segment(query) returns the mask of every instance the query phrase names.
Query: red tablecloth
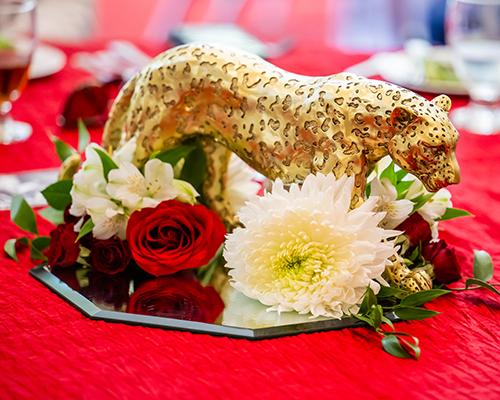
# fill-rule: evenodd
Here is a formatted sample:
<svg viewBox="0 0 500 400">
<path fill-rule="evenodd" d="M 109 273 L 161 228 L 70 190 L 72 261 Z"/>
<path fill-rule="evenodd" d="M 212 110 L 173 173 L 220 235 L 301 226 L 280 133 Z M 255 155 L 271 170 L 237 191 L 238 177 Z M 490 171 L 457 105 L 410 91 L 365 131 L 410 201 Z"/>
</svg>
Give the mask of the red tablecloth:
<svg viewBox="0 0 500 400">
<path fill-rule="evenodd" d="M 473 292 L 451 295 L 433 302 L 432 308 L 441 312 L 439 316 L 426 321 L 397 324 L 399 328 L 421 338 L 422 356 L 421 361 L 400 360 L 383 353 L 375 333 L 363 328 L 302 335 L 256 342 L 89 320 L 28 275 L 29 263 L 25 256 L 18 265 L 2 256 L 0 268 L 0 398 L 165 398 L 236 399 L 321 398 L 381 398 L 498 399 L 500 395 L 498 381 L 500 344 L 498 338 L 499 301 L 487 292 Z M 471 252 L 473 248 L 484 248 L 491 253 L 496 264 L 500 266 L 500 180 L 497 174 L 500 157 L 500 137 L 482 137 L 463 133 L 458 149 L 463 179 L 459 186 L 451 188 L 456 206 L 470 209 L 476 217 L 442 223 L 442 236 L 457 247 L 465 275 L 471 276 Z M 55 76 L 31 83 L 14 108 L 14 116 L 32 123 L 35 134 L 25 143 L 0 147 L 0 172 L 49 167 L 59 164 L 45 132 L 53 131 L 72 143 L 76 141 L 76 133 L 60 133 L 55 126 L 55 118 L 67 93 L 79 82 L 87 79 L 84 74 L 69 67 Z M 305 74 L 329 74 L 361 60 L 363 56 L 348 56 L 323 48 L 302 45 L 275 62 L 282 67 Z M 0 242 L 21 233 L 9 222 L 8 212 L 0 212 Z M 44 232 L 50 228 L 49 223 L 41 223 Z M 99 132 L 94 132 L 94 140 L 99 140 Z"/>
</svg>

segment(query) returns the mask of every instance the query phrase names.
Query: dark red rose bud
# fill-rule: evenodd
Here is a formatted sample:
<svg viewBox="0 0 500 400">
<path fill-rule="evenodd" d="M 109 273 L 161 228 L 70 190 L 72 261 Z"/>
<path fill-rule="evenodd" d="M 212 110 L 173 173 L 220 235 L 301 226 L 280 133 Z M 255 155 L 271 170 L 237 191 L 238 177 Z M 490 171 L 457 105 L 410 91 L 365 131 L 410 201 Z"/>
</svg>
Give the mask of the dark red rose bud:
<svg viewBox="0 0 500 400">
<path fill-rule="evenodd" d="M 406 235 L 409 239 L 411 246 L 416 246 L 420 243 L 424 244 L 430 241 L 432 237 L 431 229 L 429 223 L 423 219 L 421 215 L 417 213 L 414 213 L 407 219 L 396 228 L 397 230 L 404 231 Z"/>
<path fill-rule="evenodd" d="M 52 267 L 67 267 L 75 264 L 80 252 L 80 246 L 76 241 L 77 237 L 77 233 L 74 232 L 74 224 L 70 223 L 62 224 L 58 226 L 53 230 L 50 233 L 51 240 L 50 245 L 46 253 L 48 260 L 48 264 Z"/>
<path fill-rule="evenodd" d="M 131 253 L 127 243 L 115 236 L 105 240 L 99 240 L 95 239 L 90 242 L 90 265 L 97 271 L 112 275 L 122 271 L 127 267 L 131 259 Z"/>
<path fill-rule="evenodd" d="M 444 240 L 440 240 L 437 242 L 428 242 L 422 249 L 422 256 L 433 265 L 433 268 L 437 281 L 444 284 L 448 284 L 460 280 L 461 278 L 460 266 L 454 249 L 448 246 Z"/>
<path fill-rule="evenodd" d="M 203 205 L 192 205 L 173 200 L 161 202 L 156 208 L 145 208 L 132 214 L 127 224 L 127 238 L 134 261 L 145 271 L 155 276 L 168 275 L 184 269 L 198 268 L 207 264 L 215 255 L 224 240 L 225 228 L 218 215 Z"/>
<path fill-rule="evenodd" d="M 215 322 L 224 309 L 224 304 L 218 293 L 211 286 L 204 287 L 193 277 L 174 275 L 166 277 L 156 278 L 146 282 L 139 287 L 132 295 L 128 304 L 127 311 L 131 313 L 142 314 L 210 323 Z"/>
</svg>

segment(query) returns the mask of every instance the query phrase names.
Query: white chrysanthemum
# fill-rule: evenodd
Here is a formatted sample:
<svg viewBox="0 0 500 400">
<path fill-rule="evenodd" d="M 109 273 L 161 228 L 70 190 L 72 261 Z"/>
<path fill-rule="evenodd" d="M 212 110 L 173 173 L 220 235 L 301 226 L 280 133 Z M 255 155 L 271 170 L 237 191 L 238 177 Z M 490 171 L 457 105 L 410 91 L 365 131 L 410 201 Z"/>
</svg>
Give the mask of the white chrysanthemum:
<svg viewBox="0 0 500 400">
<path fill-rule="evenodd" d="M 227 184 L 227 198 L 233 210 L 236 212 L 243 207 L 247 200 L 251 198 L 257 194 L 261 187 L 259 183 L 255 181 L 257 174 L 255 171 L 239 158 L 236 155 L 232 154 L 228 165 Z"/>
<path fill-rule="evenodd" d="M 371 195 L 378 197 L 377 211 L 382 211 L 386 213 L 384 218 L 379 225 L 387 229 L 394 229 L 405 220 L 409 217 L 413 210 L 413 202 L 407 199 L 397 199 L 397 191 L 393 184 L 386 178 L 378 179 L 380 178 L 376 178 L 371 181 Z"/>
<path fill-rule="evenodd" d="M 374 212 L 378 199 L 371 198 L 358 208 L 350 211 L 350 203 L 354 182 L 353 178 L 343 177 L 338 180 L 332 174 L 326 175 L 308 175 L 301 188 L 294 183 L 287 192 L 279 180 L 273 184 L 272 192 L 262 197 L 255 196 L 240 211 L 238 215 L 245 228 L 236 228 L 227 238 L 224 253 L 233 286 L 247 296 L 255 299 L 277 311 L 296 311 L 301 314 L 310 313 L 314 316 L 324 316 L 340 318 L 345 314 L 357 312 L 365 290 L 369 287 L 378 292 L 387 260 L 395 251 L 393 242 L 386 240 L 397 235 L 396 231 L 385 230 L 378 226 L 385 213 Z"/>
</svg>

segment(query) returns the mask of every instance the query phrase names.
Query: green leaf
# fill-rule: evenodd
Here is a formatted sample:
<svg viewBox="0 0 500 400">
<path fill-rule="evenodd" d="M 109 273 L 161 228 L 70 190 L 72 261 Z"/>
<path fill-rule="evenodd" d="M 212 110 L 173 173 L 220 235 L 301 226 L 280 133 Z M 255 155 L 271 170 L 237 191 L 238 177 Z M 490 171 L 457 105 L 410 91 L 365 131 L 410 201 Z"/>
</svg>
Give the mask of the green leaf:
<svg viewBox="0 0 500 400">
<path fill-rule="evenodd" d="M 415 263 L 420 256 L 421 254 L 421 250 L 420 246 L 416 246 L 411 253 L 408 258 L 412 263 L 412 264 Z"/>
<path fill-rule="evenodd" d="M 399 332 L 393 331 L 395 332 L 390 332 L 385 335 L 389 335 L 396 336 L 402 348 L 414 359 L 418 360 L 421 354 L 421 351 L 419 347 L 419 342 L 418 338 L 404 332 Z M 410 339 L 411 340 L 407 340 L 407 338 Z"/>
<path fill-rule="evenodd" d="M 355 318 L 360 320 L 368 324 L 373 327 L 373 320 L 371 318 L 364 315 L 358 314 L 354 315 Z"/>
<path fill-rule="evenodd" d="M 360 307 L 359 313 L 361 314 L 365 314 L 369 312 L 373 306 L 377 304 L 377 299 L 373 291 L 370 287 L 368 287 L 363 298 L 363 300 Z"/>
<path fill-rule="evenodd" d="M 474 259 L 473 270 L 474 278 L 487 282 L 493 277 L 493 271 L 494 269 L 491 257 L 486 251 L 482 250 L 474 250 Z"/>
<path fill-rule="evenodd" d="M 100 149 L 96 148 L 94 148 L 94 150 L 98 155 L 100 158 L 103 167 L 103 171 L 105 179 L 108 180 L 108 176 L 110 171 L 119 167 L 117 165 L 108 154 Z"/>
<path fill-rule="evenodd" d="M 386 335 L 382 340 L 382 345 L 384 350 L 391 355 L 396 357 L 405 359 L 408 358 L 412 358 L 409 352 L 401 346 L 400 342 L 398 337 L 394 335 Z"/>
<path fill-rule="evenodd" d="M 194 144 L 184 144 L 174 148 L 151 155 L 151 158 L 156 158 L 166 163 L 168 163 L 174 166 L 182 159 L 187 157 L 191 152 L 198 147 Z"/>
<path fill-rule="evenodd" d="M 391 320 L 388 318 L 384 316 L 382 316 L 382 322 L 388 324 L 393 330 L 394 328 L 394 326 Z"/>
<path fill-rule="evenodd" d="M 379 293 L 377 294 L 377 298 L 386 298 L 391 297 L 402 298 L 408 295 L 408 292 L 402 289 L 391 287 L 389 287 L 381 286 Z"/>
<path fill-rule="evenodd" d="M 63 223 L 64 221 L 64 211 L 60 210 L 58 210 L 49 206 L 49 207 L 43 209 L 38 211 L 39 216 L 40 215 L 45 219 L 55 224 L 55 225 L 59 225 Z"/>
<path fill-rule="evenodd" d="M 498 295 L 500 295 L 500 291 L 499 291 L 493 286 L 484 281 L 474 278 L 466 279 L 465 286 L 467 290 L 471 285 L 476 285 L 484 288 Z"/>
<path fill-rule="evenodd" d="M 371 317 L 374 323 L 374 328 L 377 329 L 379 328 L 382 322 L 383 314 L 383 310 L 381 305 L 373 305 L 372 308 L 371 313 Z"/>
<path fill-rule="evenodd" d="M 407 307 L 399 306 L 394 309 L 395 314 L 402 320 L 420 320 L 432 317 L 440 313 L 432 310 L 428 310 L 424 308 L 414 307 Z"/>
<path fill-rule="evenodd" d="M 38 250 L 42 251 L 46 249 L 50 245 L 51 239 L 49 236 L 40 236 L 35 238 L 34 238 L 31 243 L 32 247 L 36 247 Z"/>
<path fill-rule="evenodd" d="M 7 240 L 4 245 L 4 250 L 8 256 L 15 260 L 16 262 L 18 261 L 16 249 L 16 245 L 19 243 L 25 246 L 29 245 L 29 241 L 27 237 L 23 237 L 19 238 L 15 238 Z"/>
<path fill-rule="evenodd" d="M 11 258 L 17 262 L 18 260 L 15 247 L 17 239 L 13 238 L 7 240 L 4 245 L 4 250 L 7 255 Z"/>
<path fill-rule="evenodd" d="M 394 167 L 394 162 L 391 162 L 387 168 L 382 172 L 380 176 L 380 180 L 384 179 L 384 178 L 388 179 L 391 183 L 392 185 L 396 186 L 397 182 L 397 178 Z"/>
<path fill-rule="evenodd" d="M 57 210 L 64 210 L 71 202 L 71 197 L 70 193 L 72 186 L 72 180 L 62 180 L 50 185 L 41 192 L 44 197 L 47 201 L 50 206 Z"/>
<path fill-rule="evenodd" d="M 11 219 L 17 226 L 26 231 L 37 234 L 38 232 L 35 215 L 32 209 L 23 197 L 19 195 L 12 197 L 11 206 Z"/>
<path fill-rule="evenodd" d="M 396 186 L 397 194 L 397 198 L 400 199 L 404 198 L 405 194 L 406 194 L 410 187 L 413 183 L 413 181 L 399 181 Z"/>
<path fill-rule="evenodd" d="M 448 220 L 461 217 L 469 216 L 473 216 L 474 215 L 465 210 L 456 208 L 447 208 L 445 212 L 438 220 L 441 221 Z"/>
<path fill-rule="evenodd" d="M 81 228 L 76 240 L 77 241 L 79 240 L 86 235 L 91 232 L 94 226 L 94 224 L 92 220 L 90 219 L 88 219 L 83 225 Z"/>
<path fill-rule="evenodd" d="M 405 170 L 401 169 L 396 172 L 396 178 L 398 182 L 401 182 L 408 174 Z M 407 182 L 412 182 L 410 183 L 414 182 L 410 180 L 411 181 L 404 181 Z"/>
<path fill-rule="evenodd" d="M 81 119 L 78 119 L 78 150 L 80 153 L 84 152 L 90 140 L 90 135 L 84 123 Z"/>
<path fill-rule="evenodd" d="M 52 136 L 51 139 L 54 144 L 56 152 L 61 162 L 63 162 L 69 157 L 75 153 L 76 153 L 76 150 L 71 146 L 65 142 L 54 136 Z"/>
<path fill-rule="evenodd" d="M 434 195 L 434 193 L 427 193 L 429 194 L 425 194 L 415 197 L 417 198 L 412 199 L 412 202 L 414 202 L 414 206 L 413 211 L 414 212 L 419 209 L 429 201 Z"/>
<path fill-rule="evenodd" d="M 366 193 L 366 198 L 370 197 L 371 193 L 371 182 L 367 184 L 366 187 L 365 191 Z"/>
<path fill-rule="evenodd" d="M 43 253 L 43 252 L 50 244 L 50 242 L 51 238 L 47 236 L 41 236 L 32 240 L 31 245 L 30 258 L 33 260 L 46 260 L 47 258 Z"/>
<path fill-rule="evenodd" d="M 206 158 L 205 153 L 200 144 L 186 156 L 183 168 L 180 175 L 180 179 L 188 182 L 192 184 L 198 192 L 198 193 L 202 193 L 202 189 L 203 183 L 205 179 L 206 173 Z"/>
<path fill-rule="evenodd" d="M 30 253 L 30 259 L 33 260 L 39 260 L 46 261 L 47 259 L 47 258 L 40 250 L 33 246 L 31 246 Z"/>
<path fill-rule="evenodd" d="M 434 299 L 446 294 L 450 293 L 450 291 L 441 289 L 433 289 L 418 292 L 417 293 L 413 293 L 406 297 L 400 302 L 401 306 L 419 306 L 424 304 Z"/>
</svg>

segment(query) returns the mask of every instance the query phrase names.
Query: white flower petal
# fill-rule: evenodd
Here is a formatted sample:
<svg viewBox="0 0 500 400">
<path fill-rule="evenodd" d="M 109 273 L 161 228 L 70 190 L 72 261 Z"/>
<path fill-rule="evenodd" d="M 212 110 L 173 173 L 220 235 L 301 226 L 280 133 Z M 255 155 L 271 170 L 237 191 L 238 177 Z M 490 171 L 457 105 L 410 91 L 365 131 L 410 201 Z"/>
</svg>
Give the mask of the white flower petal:
<svg viewBox="0 0 500 400">
<path fill-rule="evenodd" d="M 174 176 L 173 168 L 169 163 L 165 163 L 158 159 L 152 159 L 147 162 L 144 169 L 145 173 L 145 181 L 147 193 L 147 197 L 162 201 L 173 199 L 177 196 L 177 191 L 173 184 Z"/>
<path fill-rule="evenodd" d="M 135 135 L 132 138 L 117 150 L 114 152 L 112 157 L 114 161 L 118 164 L 127 163 L 132 163 L 137 146 L 136 143 L 137 139 Z"/>
<path fill-rule="evenodd" d="M 237 212 L 245 204 L 247 200 L 256 195 L 260 191 L 261 186 L 255 179 L 258 175 L 255 171 L 239 158 L 236 155 L 232 154 L 228 165 L 227 182 L 227 198 L 234 212 Z"/>
</svg>

